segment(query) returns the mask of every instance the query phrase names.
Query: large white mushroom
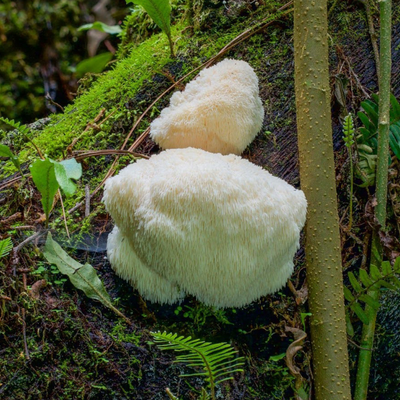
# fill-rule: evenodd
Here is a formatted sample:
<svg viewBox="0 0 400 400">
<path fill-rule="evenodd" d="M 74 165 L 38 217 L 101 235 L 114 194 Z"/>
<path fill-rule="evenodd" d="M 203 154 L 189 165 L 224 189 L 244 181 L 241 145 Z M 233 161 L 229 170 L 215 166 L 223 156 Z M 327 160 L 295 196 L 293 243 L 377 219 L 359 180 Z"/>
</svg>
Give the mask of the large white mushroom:
<svg viewBox="0 0 400 400">
<path fill-rule="evenodd" d="M 160 116 L 151 123 L 150 137 L 164 149 L 192 147 L 223 154 L 241 154 L 246 147 L 255 137 L 262 127 L 264 112 L 259 94 L 258 79 L 254 71 L 248 63 L 239 60 L 225 59 L 214 66 L 201 71 L 197 78 L 187 84 L 184 91 L 174 93 L 170 100 L 170 106 L 162 110 Z"/>
<path fill-rule="evenodd" d="M 306 202 L 304 193 L 248 161 L 234 155 L 223 156 L 192 148 L 165 151 L 146 160 L 140 160 L 122 170 L 119 174 L 106 182 L 104 202 L 118 227 L 110 236 L 108 243 L 108 255 L 115 271 L 122 277 L 132 283 L 146 299 L 159 302 L 172 303 L 181 298 L 183 292 L 193 295 L 206 304 L 218 307 L 241 307 L 284 286 L 293 271 L 293 257 L 299 245 L 300 232 L 305 222 Z"/>
</svg>

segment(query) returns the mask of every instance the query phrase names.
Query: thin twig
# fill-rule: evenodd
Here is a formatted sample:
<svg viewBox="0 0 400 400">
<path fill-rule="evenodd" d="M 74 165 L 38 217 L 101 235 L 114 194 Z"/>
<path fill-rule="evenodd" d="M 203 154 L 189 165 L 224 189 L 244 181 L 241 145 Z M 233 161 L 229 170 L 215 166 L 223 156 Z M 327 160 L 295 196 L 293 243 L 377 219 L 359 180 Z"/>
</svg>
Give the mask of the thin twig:
<svg viewBox="0 0 400 400">
<path fill-rule="evenodd" d="M 87 218 L 90 214 L 90 188 L 88 184 L 86 185 L 85 186 L 85 217 Z"/>
<path fill-rule="evenodd" d="M 65 210 L 63 202 L 62 195 L 60 189 L 58 189 L 58 194 L 60 199 L 62 210 L 62 211 L 64 222 L 65 227 L 68 238 L 70 239 L 70 236 L 68 227 L 66 217 Z"/>
<path fill-rule="evenodd" d="M 89 151 L 85 153 L 74 156 L 75 160 L 79 161 L 89 157 L 95 156 L 108 155 L 129 155 L 135 158 L 143 158 L 148 159 L 149 157 L 145 155 L 127 150 L 117 150 L 109 149 L 107 150 Z"/>
</svg>

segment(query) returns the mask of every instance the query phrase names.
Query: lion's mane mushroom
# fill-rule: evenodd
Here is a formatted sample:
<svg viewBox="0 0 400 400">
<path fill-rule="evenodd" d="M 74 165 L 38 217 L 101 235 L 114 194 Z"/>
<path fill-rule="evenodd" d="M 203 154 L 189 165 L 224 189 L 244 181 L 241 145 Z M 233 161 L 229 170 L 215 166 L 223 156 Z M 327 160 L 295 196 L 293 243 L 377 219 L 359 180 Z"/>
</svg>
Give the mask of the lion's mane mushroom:
<svg viewBox="0 0 400 400">
<path fill-rule="evenodd" d="M 160 116 L 151 123 L 150 137 L 164 149 L 193 147 L 216 153 L 227 154 L 241 154 L 246 147 L 255 137 L 262 127 L 264 112 L 259 94 L 258 79 L 250 65 L 243 61 L 226 59 L 214 66 L 200 72 L 197 78 L 187 84 L 184 91 L 174 93 L 170 101 L 170 106 L 162 110 Z"/>
<path fill-rule="evenodd" d="M 171 303 L 181 297 L 178 287 L 186 293 L 193 295 L 206 304 L 218 307 L 240 307 L 279 289 L 285 284 L 293 269 L 293 257 L 299 245 L 299 235 L 305 221 L 306 201 L 304 194 L 282 180 L 246 160 L 234 155 L 225 156 L 191 148 L 167 150 L 146 160 L 140 160 L 122 170 L 119 175 L 106 181 L 104 201 L 120 232 L 112 235 L 108 243 L 108 252 L 113 267 L 120 276 L 132 282 L 146 299 Z M 164 281 L 166 287 L 160 295 L 160 286 Z M 154 274 L 148 280 L 144 272 Z"/>
</svg>

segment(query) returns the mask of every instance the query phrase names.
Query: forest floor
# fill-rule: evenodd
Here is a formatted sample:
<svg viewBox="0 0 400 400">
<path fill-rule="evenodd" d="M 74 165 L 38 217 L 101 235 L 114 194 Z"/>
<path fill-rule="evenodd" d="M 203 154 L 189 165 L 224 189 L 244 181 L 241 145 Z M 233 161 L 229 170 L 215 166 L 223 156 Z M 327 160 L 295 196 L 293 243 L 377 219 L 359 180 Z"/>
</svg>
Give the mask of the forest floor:
<svg viewBox="0 0 400 400">
<path fill-rule="evenodd" d="M 294 338 L 287 327 L 307 332 L 307 291 L 303 248 L 297 252 L 291 285 L 244 308 L 219 310 L 205 306 L 189 295 L 180 305 L 164 306 L 145 302 L 133 288 L 114 274 L 106 257 L 106 241 L 113 224 L 102 203 L 101 182 L 115 159 L 111 154 L 94 158 L 82 159 L 83 177 L 77 194 L 64 201 L 71 241 L 65 233 L 61 206 L 54 207 L 50 225 L 54 237 L 73 258 L 94 267 L 118 309 L 130 320 L 130 324 L 97 301 L 89 299 L 53 266 L 46 262 L 41 253 L 45 235 L 38 237 L 0 260 L 0 398 L 8 400 L 25 399 L 167 399 L 165 388 L 184 400 L 197 399 L 204 382 L 199 378 L 182 378 L 180 374 L 192 372 L 186 366 L 174 363 L 175 354 L 158 349 L 150 332 L 165 331 L 213 342 L 228 342 L 246 359 L 244 370 L 219 386 L 218 399 L 293 399 L 296 381 L 283 357 Z M 67 110 L 34 126 L 36 144 L 49 156 L 60 160 L 68 155 L 79 156 L 85 151 L 120 148 L 132 126 L 156 98 L 187 73 L 216 54 L 218 50 L 252 24 L 261 21 L 266 11 L 262 7 L 258 10 L 248 8 L 231 16 L 222 11 L 195 32 L 175 26 L 182 36 L 177 59 L 170 60 L 163 36 L 156 34 L 137 47 L 126 44 L 114 69 L 99 76 L 90 76 L 81 84 L 88 86 Z M 340 118 L 344 109 L 356 113 L 360 108 L 360 102 L 377 90 L 375 62 L 363 6 L 342 4 L 330 18 L 332 97 L 332 110 L 344 271 L 349 272 L 365 264 L 366 250 L 371 233 L 368 204 L 373 194 L 372 188 L 357 187 L 355 193 L 355 219 L 352 231 L 348 231 L 349 175 L 348 155 L 343 145 Z M 293 73 L 292 16 L 278 14 L 269 26 L 226 52 L 222 57 L 242 59 L 250 63 L 257 73 L 266 114 L 262 131 L 242 156 L 299 187 Z M 0 239 L 11 237 L 15 247 L 44 229 L 44 217 L 39 194 L 30 178 L 21 183 L 11 164 L 0 160 L 4 168 L 0 174 Z M 378 319 L 377 339 L 372 370 L 370 399 L 400 400 L 398 389 L 400 372 L 399 294 L 387 292 Z M 400 173 L 399 162 L 393 157 L 390 180 L 389 238 L 399 237 Z M 290 363 L 300 369 L 304 389 L 312 394 L 310 340 L 307 336 L 302 349 Z M 400 99 L 400 20 L 396 18 L 393 30 L 393 93 Z M 35 156 L 17 132 L 11 132 L 3 140 L 22 158 L 24 173 Z M 169 95 L 165 95 L 140 122 L 129 143 L 139 137 L 162 108 L 168 105 Z M 357 342 L 361 324 L 354 318 L 355 336 L 349 339 L 351 369 L 354 377 L 358 346 Z M 161 150 L 146 136 L 135 151 L 149 156 Z M 87 184 L 94 193 L 90 201 L 91 213 L 85 216 L 85 188 Z M 115 172 L 132 161 L 126 156 L 121 156 Z M 346 81 L 344 102 L 336 89 Z"/>
</svg>

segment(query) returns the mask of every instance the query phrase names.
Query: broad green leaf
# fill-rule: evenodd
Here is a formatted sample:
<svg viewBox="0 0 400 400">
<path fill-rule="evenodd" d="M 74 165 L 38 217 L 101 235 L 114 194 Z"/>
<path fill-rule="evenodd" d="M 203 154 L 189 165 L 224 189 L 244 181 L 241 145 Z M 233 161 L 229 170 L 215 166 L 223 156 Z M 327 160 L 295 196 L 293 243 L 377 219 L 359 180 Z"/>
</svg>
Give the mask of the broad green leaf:
<svg viewBox="0 0 400 400">
<path fill-rule="evenodd" d="M 122 32 L 122 30 L 120 26 L 119 25 L 115 25 L 111 26 L 99 21 L 95 21 L 95 22 L 88 24 L 83 25 L 78 28 L 78 31 L 84 31 L 92 29 L 111 34 L 118 34 Z"/>
<path fill-rule="evenodd" d="M 79 179 L 82 174 L 82 169 L 81 165 L 74 159 L 70 159 L 59 162 L 53 162 L 55 171 L 56 178 L 60 186 L 64 193 L 68 196 L 72 195 L 76 189 L 76 184 L 70 179 Z"/>
<path fill-rule="evenodd" d="M 111 52 L 106 52 L 84 60 L 79 63 L 76 67 L 76 72 L 78 76 L 82 76 L 86 73 L 90 72 L 91 73 L 99 73 L 103 71 L 109 61 L 112 59 L 113 55 Z"/>
<path fill-rule="evenodd" d="M 400 120 L 400 104 L 397 100 L 393 94 L 390 95 L 390 100 L 391 106 L 390 115 L 391 123 L 393 123 Z"/>
<path fill-rule="evenodd" d="M 382 277 L 382 275 L 377 266 L 373 264 L 371 264 L 370 267 L 370 275 L 372 278 L 372 279 L 377 281 L 381 279 Z"/>
<path fill-rule="evenodd" d="M 7 238 L 2 240 L 0 240 L 0 258 L 2 258 L 8 255 L 11 251 L 13 247 L 12 241 L 10 237 Z"/>
<path fill-rule="evenodd" d="M 395 261 L 393 266 L 393 270 L 396 272 L 400 272 L 400 257 L 397 257 Z"/>
<path fill-rule="evenodd" d="M 367 294 L 364 294 L 360 295 L 359 299 L 367 304 L 373 308 L 373 309 L 378 310 L 380 306 L 380 305 L 379 301 L 376 300 Z"/>
<path fill-rule="evenodd" d="M 400 159 L 400 146 L 398 142 L 392 132 L 391 130 L 389 133 L 389 141 L 390 147 L 397 158 Z"/>
<path fill-rule="evenodd" d="M 370 121 L 366 114 L 362 112 L 358 112 L 357 114 L 363 124 L 365 128 L 369 133 L 370 135 L 375 133 L 375 130 L 373 125 Z"/>
<path fill-rule="evenodd" d="M 352 272 L 349 272 L 348 275 L 350 282 L 354 290 L 359 293 L 360 292 L 364 289 L 362 287 Z"/>
<path fill-rule="evenodd" d="M 133 3 L 142 6 L 145 10 L 159 27 L 170 37 L 170 18 L 171 8 L 169 0 L 127 0 L 127 3 Z"/>
<path fill-rule="evenodd" d="M 48 234 L 43 254 L 49 263 L 55 264 L 60 272 L 68 276 L 72 284 L 78 289 L 82 290 L 88 297 L 99 301 L 107 307 L 112 308 L 111 299 L 105 289 L 94 268 L 89 264 L 83 265 L 73 259 L 63 250 L 59 244 L 52 239 L 51 233 Z"/>
<path fill-rule="evenodd" d="M 378 126 L 378 112 L 376 104 L 369 100 L 368 100 L 361 102 L 361 106 L 367 114 L 371 122 L 375 129 L 376 130 Z"/>
<path fill-rule="evenodd" d="M 395 139 L 399 144 L 400 142 L 400 121 L 398 121 L 398 122 L 391 125 L 390 127 L 390 131 L 393 135 Z"/>
<path fill-rule="evenodd" d="M 8 146 L 1 144 L 0 145 L 0 157 L 5 157 L 10 158 L 14 165 L 17 169 L 20 169 L 20 164 L 17 156 L 15 156 Z"/>
<path fill-rule="evenodd" d="M 54 167 L 54 163 L 50 160 L 46 158 L 45 160 L 38 160 L 33 163 L 30 167 L 32 178 L 35 184 L 42 196 L 41 202 L 47 219 L 52 208 L 54 197 L 59 187 L 55 174 Z"/>
<path fill-rule="evenodd" d="M 359 276 L 360 280 L 366 288 L 370 286 L 374 283 L 369 276 L 366 270 L 362 269 L 360 269 L 359 272 Z"/>
<path fill-rule="evenodd" d="M 363 324 L 368 325 L 369 323 L 369 319 L 359 303 L 355 302 L 350 305 L 350 307 L 362 322 Z"/>
</svg>

